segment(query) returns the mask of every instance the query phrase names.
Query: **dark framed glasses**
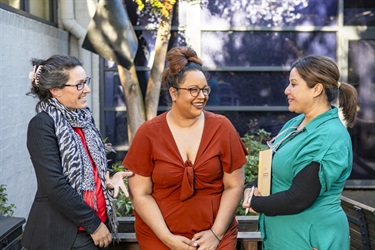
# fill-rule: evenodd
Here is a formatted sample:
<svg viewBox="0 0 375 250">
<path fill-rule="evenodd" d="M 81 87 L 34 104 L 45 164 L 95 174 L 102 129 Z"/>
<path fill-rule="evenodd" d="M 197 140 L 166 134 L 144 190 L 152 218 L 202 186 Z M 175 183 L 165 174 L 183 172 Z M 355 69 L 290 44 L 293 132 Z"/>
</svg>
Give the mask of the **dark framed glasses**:
<svg viewBox="0 0 375 250">
<path fill-rule="evenodd" d="M 187 90 L 190 92 L 191 96 L 196 97 L 199 95 L 199 94 L 201 90 L 204 96 L 208 96 L 210 93 L 211 92 L 211 88 L 208 86 L 207 86 L 203 88 L 196 87 L 184 88 L 174 87 L 175 89 L 180 90 L 180 89 Z"/>
<path fill-rule="evenodd" d="M 65 84 L 64 86 L 76 87 L 78 91 L 84 90 L 83 89 L 85 85 L 89 86 L 91 82 L 91 78 L 90 77 L 86 77 L 86 79 L 85 80 L 80 82 L 80 83 L 72 85 L 73 84 Z"/>
</svg>

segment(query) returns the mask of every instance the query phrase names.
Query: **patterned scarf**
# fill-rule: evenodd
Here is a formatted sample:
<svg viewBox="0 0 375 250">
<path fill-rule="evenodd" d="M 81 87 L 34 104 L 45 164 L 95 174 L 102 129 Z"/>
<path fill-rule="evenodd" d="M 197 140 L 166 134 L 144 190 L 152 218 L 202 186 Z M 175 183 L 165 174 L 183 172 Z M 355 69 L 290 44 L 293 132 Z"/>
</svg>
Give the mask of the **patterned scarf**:
<svg viewBox="0 0 375 250">
<path fill-rule="evenodd" d="M 55 128 L 55 133 L 57 137 L 62 163 L 63 172 L 72 187 L 83 197 L 84 192 L 89 192 L 92 198 L 90 206 L 97 210 L 94 176 L 93 168 L 88 155 L 83 145 L 81 138 L 72 128 L 82 128 L 89 152 L 97 168 L 104 195 L 108 219 L 115 239 L 118 239 L 117 229 L 118 225 L 116 218 L 115 211 L 113 203 L 113 199 L 106 187 L 105 180 L 105 174 L 107 170 L 107 161 L 104 143 L 98 130 L 93 123 L 91 113 L 88 108 L 82 109 L 75 111 L 70 110 L 57 101 L 54 97 L 45 101 L 40 103 L 40 110 L 46 112 L 54 120 Z"/>
</svg>

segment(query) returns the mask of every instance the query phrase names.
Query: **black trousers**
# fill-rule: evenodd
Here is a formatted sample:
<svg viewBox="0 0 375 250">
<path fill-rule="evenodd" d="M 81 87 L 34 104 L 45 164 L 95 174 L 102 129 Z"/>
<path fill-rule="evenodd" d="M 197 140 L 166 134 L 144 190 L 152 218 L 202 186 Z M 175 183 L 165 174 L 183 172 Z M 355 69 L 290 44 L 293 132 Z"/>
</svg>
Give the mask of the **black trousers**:
<svg viewBox="0 0 375 250">
<path fill-rule="evenodd" d="M 72 250 L 106 250 L 109 248 L 101 248 L 95 245 L 93 240 L 91 236 L 86 231 L 78 230 L 76 239 L 71 249 Z"/>
</svg>

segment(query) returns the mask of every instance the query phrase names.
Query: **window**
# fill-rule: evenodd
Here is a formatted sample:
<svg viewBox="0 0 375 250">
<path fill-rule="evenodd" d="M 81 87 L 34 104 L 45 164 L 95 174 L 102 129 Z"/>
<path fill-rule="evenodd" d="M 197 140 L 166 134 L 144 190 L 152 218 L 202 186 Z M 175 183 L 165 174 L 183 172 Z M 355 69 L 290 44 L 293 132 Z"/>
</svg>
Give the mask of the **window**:
<svg viewBox="0 0 375 250">
<path fill-rule="evenodd" d="M 52 25 L 57 26 L 57 0 L 0 0 L 0 8 L 4 8 L 10 11 L 16 12 L 19 14 L 30 17 L 45 23 Z"/>
<path fill-rule="evenodd" d="M 322 32 L 318 31 L 312 32 L 280 31 L 204 31 L 202 34 L 202 59 L 206 67 L 240 67 L 249 70 L 253 67 L 260 66 L 268 67 L 279 66 L 290 66 L 299 56 L 310 54 L 319 54 L 328 56 L 335 59 L 336 57 L 336 32 Z"/>
<path fill-rule="evenodd" d="M 350 26 L 363 26 L 361 25 L 370 26 L 375 26 L 375 2 L 372 0 L 363 0 L 359 1 L 345 0 L 344 3 L 344 24 Z"/>
<path fill-rule="evenodd" d="M 365 40 L 349 41 L 349 73 L 348 82 L 355 83 L 360 97 L 360 109 L 357 115 L 356 125 L 350 130 L 352 139 L 354 152 L 354 163 L 352 175 L 352 179 L 370 180 L 374 178 L 375 174 L 375 157 L 374 153 L 375 145 L 375 84 L 375 63 L 372 56 L 370 57 L 367 55 L 375 55 L 375 38 L 371 40 Z"/>
<path fill-rule="evenodd" d="M 352 1 L 348 0 L 300 0 L 278 1 L 271 0 L 257 1 L 237 1 L 233 0 L 217 1 L 203 0 L 198 8 L 185 1 L 179 1 L 174 15 L 172 33 L 169 46 L 190 44 L 199 53 L 210 76 L 209 81 L 212 90 L 206 109 L 227 116 L 233 123 L 240 135 L 262 128 L 276 135 L 283 124 L 296 114 L 288 112 L 287 104 L 283 90 L 288 82 L 290 66 L 298 58 L 311 54 L 325 55 L 337 61 L 342 75 L 340 80 L 354 84 L 359 91 L 361 109 L 358 115 L 358 123 L 350 132 L 353 142 L 355 162 L 352 178 L 355 187 L 375 185 L 375 179 L 370 180 L 375 174 L 374 158 L 371 153 L 375 151 L 375 114 L 373 110 L 375 97 L 374 81 L 375 29 L 375 5 L 373 0 Z M 124 123 L 126 119 L 126 110 L 123 99 L 115 97 L 122 91 L 116 79 L 116 69 L 105 63 L 104 71 L 106 88 L 103 117 L 111 121 L 104 130 L 118 145 L 128 146 Z M 139 48 L 135 62 L 142 90 L 145 91 L 149 72 L 149 64 L 153 54 L 156 28 L 150 30 L 150 20 L 155 20 L 149 14 L 138 15 L 133 1 L 127 0 L 126 4 L 128 12 L 139 39 Z M 166 91 L 161 91 L 159 103 L 159 113 L 169 109 L 170 101 Z M 117 118 L 122 124 L 115 123 Z M 190 8 L 195 8 L 193 13 Z"/>
</svg>

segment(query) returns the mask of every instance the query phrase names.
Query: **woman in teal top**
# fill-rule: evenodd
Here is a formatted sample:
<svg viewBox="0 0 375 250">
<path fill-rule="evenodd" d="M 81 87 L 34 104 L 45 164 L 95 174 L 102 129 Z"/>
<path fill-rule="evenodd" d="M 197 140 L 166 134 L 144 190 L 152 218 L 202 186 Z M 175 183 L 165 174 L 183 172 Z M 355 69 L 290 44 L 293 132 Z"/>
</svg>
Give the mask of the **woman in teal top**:
<svg viewBox="0 0 375 250">
<path fill-rule="evenodd" d="M 338 82 L 340 75 L 337 65 L 330 58 L 319 56 L 307 56 L 294 63 L 290 73 L 289 84 L 285 90 L 289 105 L 289 110 L 301 114 L 286 123 L 276 137 L 270 141 L 269 146 L 273 150 L 272 169 L 271 195 L 263 197 L 256 189 L 249 205 L 247 201 L 250 194 L 250 184 L 245 190 L 243 207 L 248 208 L 255 212 L 260 213 L 259 221 L 263 242 L 263 249 L 295 249 L 342 250 L 349 249 L 349 228 L 346 216 L 340 205 L 340 197 L 352 168 L 352 143 L 346 128 L 338 115 L 338 109 L 330 104 L 340 95 L 339 106 L 343 111 L 345 126 L 353 126 L 357 110 L 358 97 L 355 88 L 348 84 Z"/>
</svg>

